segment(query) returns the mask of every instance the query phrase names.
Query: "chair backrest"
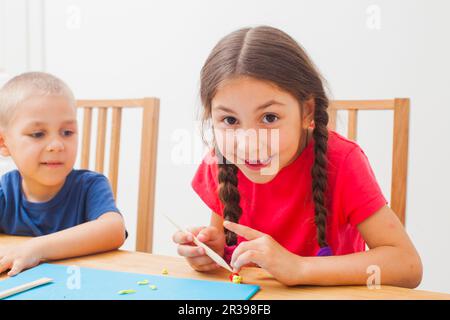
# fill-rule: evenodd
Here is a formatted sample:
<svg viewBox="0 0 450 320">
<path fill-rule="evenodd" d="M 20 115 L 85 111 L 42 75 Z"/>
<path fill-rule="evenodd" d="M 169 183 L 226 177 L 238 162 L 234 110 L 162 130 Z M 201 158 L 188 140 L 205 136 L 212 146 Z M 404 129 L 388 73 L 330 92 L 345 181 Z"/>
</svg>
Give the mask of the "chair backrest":
<svg viewBox="0 0 450 320">
<path fill-rule="evenodd" d="M 142 123 L 140 157 L 138 208 L 136 239 L 136 251 L 152 253 L 153 240 L 153 227 L 154 207 L 157 145 L 159 114 L 159 98 L 144 98 L 143 99 L 121 100 L 77 100 L 77 107 L 83 110 L 83 124 L 80 168 L 89 169 L 91 142 L 92 117 L 94 108 L 98 110 L 95 152 L 95 171 L 103 174 L 104 169 L 107 120 L 107 113 L 110 109 L 112 113 L 111 134 L 109 158 L 109 171 L 107 176 L 111 184 L 114 195 L 116 199 L 119 170 L 119 159 L 121 128 L 122 110 L 128 108 L 142 108 Z"/>
<path fill-rule="evenodd" d="M 389 100 L 338 100 L 330 101 L 328 112 L 329 114 L 329 128 L 336 131 L 336 123 L 337 113 L 340 109 L 348 111 L 348 127 L 347 134 L 349 139 L 356 141 L 357 137 L 357 118 L 359 110 L 393 110 L 394 115 L 393 120 L 393 142 L 392 165 L 391 190 L 391 198 L 390 205 L 392 209 L 397 215 L 402 223 L 405 224 L 406 195 L 407 189 L 408 140 L 409 136 L 409 116 L 410 102 L 408 98 L 398 98 Z"/>
</svg>

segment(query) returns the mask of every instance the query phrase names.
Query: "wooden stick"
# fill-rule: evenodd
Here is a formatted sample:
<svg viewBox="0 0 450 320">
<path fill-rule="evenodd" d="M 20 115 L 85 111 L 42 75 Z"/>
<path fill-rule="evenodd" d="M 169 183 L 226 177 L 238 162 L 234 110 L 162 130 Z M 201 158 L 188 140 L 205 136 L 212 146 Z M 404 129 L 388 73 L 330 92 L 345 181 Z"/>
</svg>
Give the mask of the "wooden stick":
<svg viewBox="0 0 450 320">
<path fill-rule="evenodd" d="M 48 283 L 53 282 L 53 279 L 47 278 L 41 278 L 41 279 L 21 285 L 4 291 L 0 293 L 0 299 L 4 299 L 5 298 L 31 289 Z"/>
</svg>

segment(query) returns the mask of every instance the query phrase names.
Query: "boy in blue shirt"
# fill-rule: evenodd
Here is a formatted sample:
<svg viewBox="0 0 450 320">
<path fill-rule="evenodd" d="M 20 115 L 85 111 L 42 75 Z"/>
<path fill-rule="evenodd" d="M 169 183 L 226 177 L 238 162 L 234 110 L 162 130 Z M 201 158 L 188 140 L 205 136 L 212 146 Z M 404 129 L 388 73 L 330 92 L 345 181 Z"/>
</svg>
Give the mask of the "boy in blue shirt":
<svg viewBox="0 0 450 320">
<path fill-rule="evenodd" d="M 32 72 L 17 76 L 4 85 L 0 92 L 0 155 L 11 156 L 18 169 L 4 174 L 0 180 L 0 233 L 34 237 L 23 243 L 6 248 L 0 247 L 0 273 L 10 269 L 8 275 L 13 276 L 25 269 L 38 265 L 42 261 L 55 260 L 116 249 L 122 245 L 125 239 L 125 228 L 123 219 L 116 206 L 108 180 L 105 176 L 86 170 L 74 170 L 78 143 L 76 107 L 74 97 L 71 91 L 63 81 L 49 74 L 38 72 Z"/>
</svg>

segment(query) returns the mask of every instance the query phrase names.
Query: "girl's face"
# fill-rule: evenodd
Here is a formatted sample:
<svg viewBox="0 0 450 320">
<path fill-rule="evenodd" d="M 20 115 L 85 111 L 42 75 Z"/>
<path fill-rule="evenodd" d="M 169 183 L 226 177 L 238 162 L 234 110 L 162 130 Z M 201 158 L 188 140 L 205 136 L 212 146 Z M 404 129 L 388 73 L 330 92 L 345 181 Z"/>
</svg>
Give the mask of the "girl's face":
<svg viewBox="0 0 450 320">
<path fill-rule="evenodd" d="M 228 79 L 220 85 L 211 103 L 212 107 L 211 111 L 214 133 L 218 149 L 225 158 L 234 164 L 252 181 L 256 183 L 266 183 L 273 179 L 280 170 L 295 160 L 305 143 L 305 133 L 311 122 L 314 109 L 314 99 L 308 100 L 304 105 L 303 117 L 301 117 L 301 107 L 298 101 L 289 93 L 277 87 L 273 83 L 246 76 Z"/>
</svg>

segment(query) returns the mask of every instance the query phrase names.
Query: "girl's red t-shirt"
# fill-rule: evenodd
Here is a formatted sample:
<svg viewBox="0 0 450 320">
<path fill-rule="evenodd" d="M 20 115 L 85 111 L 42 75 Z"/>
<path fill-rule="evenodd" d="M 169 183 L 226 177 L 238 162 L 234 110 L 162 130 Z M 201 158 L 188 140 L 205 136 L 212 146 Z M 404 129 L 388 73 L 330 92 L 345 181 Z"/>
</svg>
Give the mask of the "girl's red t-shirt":
<svg viewBox="0 0 450 320">
<path fill-rule="evenodd" d="M 238 174 L 238 188 L 240 192 L 242 213 L 239 223 L 268 234 L 292 253 L 302 256 L 315 256 L 319 250 L 314 219 L 314 204 L 312 198 L 312 183 L 311 170 L 314 158 L 314 141 L 312 138 L 307 146 L 293 162 L 280 170 L 273 180 L 264 184 L 252 183 L 239 169 Z M 328 186 L 326 194 L 328 212 L 327 225 L 327 241 L 334 255 L 340 255 L 363 251 L 365 250 L 365 243 L 357 228 L 359 224 L 387 204 L 366 156 L 360 147 L 354 142 L 333 131 L 329 131 L 328 148 Z M 203 160 L 192 181 L 193 189 L 213 212 L 223 216 L 223 206 L 218 196 L 218 172 L 217 159 L 211 151 Z M 238 235 L 238 244 L 246 240 Z"/>
</svg>

